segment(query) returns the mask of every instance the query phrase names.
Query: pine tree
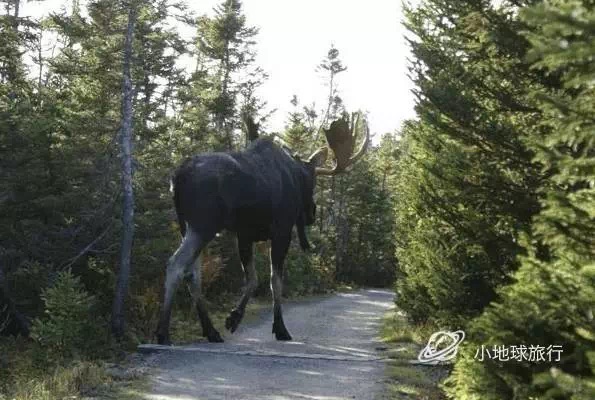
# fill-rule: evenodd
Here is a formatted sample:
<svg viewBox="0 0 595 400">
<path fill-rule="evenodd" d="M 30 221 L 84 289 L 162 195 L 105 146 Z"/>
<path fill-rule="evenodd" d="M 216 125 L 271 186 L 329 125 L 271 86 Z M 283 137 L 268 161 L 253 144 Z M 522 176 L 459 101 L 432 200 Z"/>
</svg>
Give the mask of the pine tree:
<svg viewBox="0 0 595 400">
<path fill-rule="evenodd" d="M 308 157 L 313 146 L 314 140 L 314 128 L 307 125 L 307 118 L 306 113 L 300 105 L 299 100 L 295 94 L 290 101 L 293 107 L 293 109 L 288 115 L 285 131 L 282 136 L 283 143 L 296 153 L 302 157 Z"/>
<path fill-rule="evenodd" d="M 534 30 L 528 31 L 527 36 L 532 46 L 527 56 L 534 68 L 561 78 L 562 88 L 534 90 L 533 94 L 543 113 L 542 135 L 529 142 L 547 177 L 540 191 L 542 210 L 534 219 L 532 237 L 525 240 L 528 253 L 515 277 L 515 283 L 501 290 L 501 300 L 491 306 L 472 325 L 470 347 L 488 343 L 509 345 L 528 344 L 545 346 L 557 345 L 562 347 L 561 359 L 556 363 L 504 362 L 492 361 L 480 366 L 471 357 L 472 349 L 458 362 L 447 391 L 454 398 L 495 398 L 589 399 L 595 397 L 595 331 L 593 327 L 593 310 L 595 306 L 595 275 L 593 265 L 595 253 L 595 163 L 595 88 L 592 83 L 595 72 L 594 55 L 595 10 L 584 1 L 547 1 L 522 10 L 521 16 Z"/>
<path fill-rule="evenodd" d="M 503 1 L 499 6 L 488 2 L 428 0 L 406 11 L 406 26 L 411 32 L 409 40 L 415 59 L 410 67 L 416 86 L 418 120 L 404 126 L 397 209 L 397 257 L 399 261 L 397 288 L 399 303 L 416 322 L 429 321 L 454 328 L 461 327 L 496 298 L 496 289 L 510 280 L 509 274 L 518 268 L 516 256 L 524 251 L 519 242 L 520 233 L 529 231 L 530 219 L 538 210 L 536 193 L 540 178 L 539 165 L 532 163 L 532 152 L 524 140 L 537 134 L 538 111 L 529 95 L 529 87 L 539 87 L 546 79 L 537 71 L 530 70 L 523 58 L 529 46 L 527 40 L 519 33 L 523 26 L 514 15 L 515 6 Z"/>
<path fill-rule="evenodd" d="M 215 15 L 211 18 L 204 16 L 198 19 L 198 30 L 197 47 L 200 65 L 198 70 L 208 82 L 207 89 L 201 92 L 205 108 L 211 116 L 214 133 L 220 137 L 220 149 L 230 150 L 234 148 L 234 129 L 240 126 L 240 118 L 238 106 L 238 97 L 241 91 L 254 85 L 258 85 L 264 78 L 262 71 L 254 66 L 255 52 L 253 48 L 254 43 L 253 38 L 258 32 L 257 28 L 248 26 L 242 8 L 242 3 L 238 0 L 224 0 L 214 9 Z M 237 76 L 239 71 L 252 77 L 244 81 Z M 215 74 L 206 71 L 215 69 Z"/>
</svg>

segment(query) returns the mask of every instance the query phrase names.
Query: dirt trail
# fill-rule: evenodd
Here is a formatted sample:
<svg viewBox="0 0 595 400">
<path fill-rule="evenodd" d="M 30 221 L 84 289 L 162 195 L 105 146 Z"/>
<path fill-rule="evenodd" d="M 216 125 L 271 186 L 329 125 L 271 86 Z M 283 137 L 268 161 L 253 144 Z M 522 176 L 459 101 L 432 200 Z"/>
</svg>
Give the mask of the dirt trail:
<svg viewBox="0 0 595 400">
<path fill-rule="evenodd" d="M 279 400 L 298 399 L 332 400 L 349 399 L 371 400 L 384 398 L 384 357 L 381 345 L 377 338 L 384 313 L 393 306 L 393 293 L 389 291 L 368 289 L 321 298 L 287 303 L 284 307 L 284 315 L 287 326 L 294 340 L 290 342 L 277 342 L 271 333 L 271 311 L 267 311 L 256 321 L 240 326 L 234 335 L 226 334 L 224 344 L 199 343 L 194 345 L 167 347 L 144 345 L 142 351 L 158 350 L 152 364 L 156 366 L 151 375 L 151 392 L 145 394 L 145 399 L 158 400 L 224 399 L 242 400 L 247 399 Z"/>
</svg>

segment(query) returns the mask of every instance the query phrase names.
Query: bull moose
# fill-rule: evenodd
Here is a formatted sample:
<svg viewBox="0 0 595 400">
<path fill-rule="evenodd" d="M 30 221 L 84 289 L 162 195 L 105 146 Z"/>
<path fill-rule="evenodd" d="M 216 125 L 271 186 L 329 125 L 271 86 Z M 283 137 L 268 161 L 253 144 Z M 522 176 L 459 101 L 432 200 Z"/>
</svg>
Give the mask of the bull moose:
<svg viewBox="0 0 595 400">
<path fill-rule="evenodd" d="M 200 154 L 188 159 L 177 169 L 172 179 L 173 199 L 183 240 L 168 262 L 166 274 L 164 300 L 156 335 L 159 344 L 170 344 L 169 327 L 173 296 L 183 275 L 190 276 L 193 298 L 204 334 L 210 342 L 223 342 L 220 334 L 213 326 L 200 293 L 200 269 L 198 257 L 202 249 L 223 229 L 236 233 L 240 259 L 245 274 L 246 282 L 240 301 L 227 317 L 225 327 L 233 333 L 242 319 L 246 305 L 257 286 L 257 278 L 253 258 L 253 243 L 270 240 L 271 284 L 274 315 L 272 330 L 277 340 L 291 340 L 291 336 L 284 324 L 281 308 L 283 263 L 291 241 L 293 227 L 296 226 L 300 245 L 305 251 L 309 246 L 304 227 L 314 224 L 316 208 L 313 198 L 317 175 L 333 175 L 343 172 L 366 152 L 370 137 L 366 121 L 359 113 L 334 121 L 325 133 L 328 146 L 317 150 L 307 161 L 303 161 L 270 139 L 257 138 L 242 152 Z M 360 130 L 365 135 L 359 150 L 354 154 L 356 132 Z M 324 168 L 329 147 L 334 155 L 334 167 Z"/>
</svg>

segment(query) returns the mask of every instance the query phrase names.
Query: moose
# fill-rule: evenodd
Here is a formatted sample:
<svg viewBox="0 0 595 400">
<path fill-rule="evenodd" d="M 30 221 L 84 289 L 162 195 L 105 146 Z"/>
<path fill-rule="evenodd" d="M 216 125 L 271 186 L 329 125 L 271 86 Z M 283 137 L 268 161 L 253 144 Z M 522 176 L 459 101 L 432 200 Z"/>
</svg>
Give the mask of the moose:
<svg viewBox="0 0 595 400">
<path fill-rule="evenodd" d="M 236 233 L 240 260 L 245 274 L 245 284 L 241 298 L 226 320 L 225 327 L 233 333 L 241 322 L 247 304 L 257 286 L 257 276 L 253 259 L 253 243 L 270 240 L 271 286 L 273 298 L 273 319 L 272 332 L 278 340 L 292 340 L 291 336 L 284 324 L 281 305 L 283 266 L 295 225 L 301 249 L 306 250 L 310 247 L 306 235 L 306 227 L 315 223 L 316 207 L 313 199 L 317 176 L 331 176 L 343 172 L 366 152 L 370 138 L 369 130 L 361 112 L 331 122 L 329 129 L 324 130 L 328 146 L 319 149 L 304 162 L 269 138 L 255 138 L 245 151 L 226 153 L 222 152 L 197 155 L 188 159 L 176 170 L 172 180 L 173 199 L 183 241 L 167 263 L 163 305 L 156 333 L 158 344 L 170 344 L 169 327 L 174 293 L 181 279 L 185 276 L 190 279 L 191 292 L 204 335 L 211 342 L 223 342 L 222 337 L 212 324 L 204 301 L 201 295 L 199 253 L 222 229 Z M 335 156 L 333 168 L 324 168 L 329 148 Z M 364 138 L 358 150 L 354 155 L 355 139 L 358 130 L 363 132 Z M 250 124 L 248 136 L 256 137 L 255 124 Z"/>
</svg>

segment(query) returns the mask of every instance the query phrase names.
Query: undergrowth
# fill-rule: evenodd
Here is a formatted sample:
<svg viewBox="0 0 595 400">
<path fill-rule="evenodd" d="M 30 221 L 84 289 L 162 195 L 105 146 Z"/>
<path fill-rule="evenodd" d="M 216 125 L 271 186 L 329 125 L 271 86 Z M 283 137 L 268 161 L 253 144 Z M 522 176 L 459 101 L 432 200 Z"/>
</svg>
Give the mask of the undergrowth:
<svg viewBox="0 0 595 400">
<path fill-rule="evenodd" d="M 387 354 L 391 360 L 387 367 L 386 372 L 390 380 L 387 390 L 391 399 L 398 400 L 412 399 L 419 400 L 439 400 L 446 399 L 439 386 L 448 374 L 449 367 L 442 365 L 435 366 L 427 365 L 419 365 L 414 363 L 420 351 L 433 332 L 432 327 L 428 325 L 414 326 L 409 323 L 403 313 L 397 309 L 386 313 L 381 331 L 381 340 L 388 345 Z"/>
</svg>

